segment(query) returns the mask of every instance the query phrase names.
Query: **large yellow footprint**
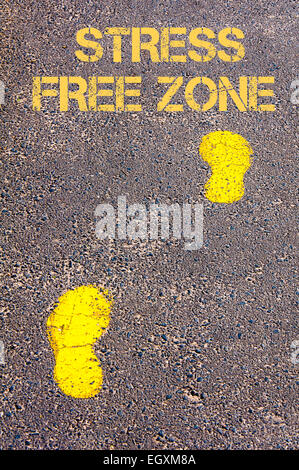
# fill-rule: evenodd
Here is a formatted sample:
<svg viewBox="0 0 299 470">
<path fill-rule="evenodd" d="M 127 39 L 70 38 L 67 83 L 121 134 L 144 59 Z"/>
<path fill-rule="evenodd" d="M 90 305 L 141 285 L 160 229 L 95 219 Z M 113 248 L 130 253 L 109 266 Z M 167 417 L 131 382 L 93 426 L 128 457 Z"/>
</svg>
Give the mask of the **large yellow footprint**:
<svg viewBox="0 0 299 470">
<path fill-rule="evenodd" d="M 93 350 L 93 345 L 108 326 L 110 319 L 110 313 L 113 301 L 108 292 L 91 285 L 79 287 L 68 291 L 58 299 L 58 304 L 49 317 L 47 323 L 47 332 L 55 357 L 54 379 L 65 394 L 77 398 L 87 398 L 95 396 L 101 389 L 103 378 L 99 361 Z"/>
<path fill-rule="evenodd" d="M 253 151 L 249 143 L 242 136 L 226 131 L 215 131 L 204 136 L 199 147 L 199 152 L 202 157 L 210 166 L 212 170 L 212 175 L 205 186 L 205 197 L 212 202 L 223 203 L 231 203 L 237 201 L 243 197 L 244 193 L 244 185 L 243 178 L 245 173 L 251 165 Z"/>
</svg>

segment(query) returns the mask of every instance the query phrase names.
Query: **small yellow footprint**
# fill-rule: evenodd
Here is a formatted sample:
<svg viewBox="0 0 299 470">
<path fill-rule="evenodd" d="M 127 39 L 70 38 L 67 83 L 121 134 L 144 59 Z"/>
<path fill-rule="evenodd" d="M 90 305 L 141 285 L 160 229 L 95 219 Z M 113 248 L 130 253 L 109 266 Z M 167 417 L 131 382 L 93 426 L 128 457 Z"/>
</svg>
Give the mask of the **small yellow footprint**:
<svg viewBox="0 0 299 470">
<path fill-rule="evenodd" d="M 243 178 L 245 173 L 251 165 L 253 159 L 252 157 L 253 151 L 249 143 L 242 136 L 226 131 L 215 131 L 204 136 L 199 147 L 199 152 L 203 160 L 209 164 L 212 170 L 212 175 L 205 186 L 205 197 L 212 202 L 223 203 L 231 203 L 237 201 L 243 197 L 244 193 L 244 185 Z"/>
<path fill-rule="evenodd" d="M 109 324 L 113 301 L 108 292 L 92 285 L 88 285 L 69 290 L 58 299 L 58 304 L 47 320 L 47 332 L 51 346 L 53 350 L 56 362 L 54 372 L 54 379 L 65 394 L 77 398 L 89 398 L 95 396 L 101 389 L 103 377 L 99 361 L 93 350 L 93 345 Z"/>
</svg>

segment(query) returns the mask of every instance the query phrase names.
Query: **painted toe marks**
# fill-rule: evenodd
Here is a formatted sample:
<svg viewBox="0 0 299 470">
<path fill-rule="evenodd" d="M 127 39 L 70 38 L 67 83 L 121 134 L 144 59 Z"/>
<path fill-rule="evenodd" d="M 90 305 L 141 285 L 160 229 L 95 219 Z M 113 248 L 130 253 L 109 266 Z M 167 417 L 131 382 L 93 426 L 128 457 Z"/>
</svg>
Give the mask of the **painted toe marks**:
<svg viewBox="0 0 299 470">
<path fill-rule="evenodd" d="M 199 152 L 203 160 L 209 164 L 213 173 L 205 186 L 205 197 L 212 202 L 223 203 L 231 203 L 237 201 L 243 197 L 244 193 L 244 183 L 243 181 L 244 175 L 251 165 L 253 151 L 249 143 L 242 136 L 226 131 L 218 131 L 210 133 L 203 137 L 199 148 Z"/>
<path fill-rule="evenodd" d="M 92 285 L 78 287 L 68 291 L 58 299 L 58 304 L 50 315 L 47 322 L 47 333 L 55 358 L 54 379 L 65 394 L 77 398 L 87 398 L 95 396 L 101 389 L 103 378 L 99 361 L 93 350 L 93 345 L 100 337 L 109 324 L 113 301 L 108 292 Z"/>
</svg>

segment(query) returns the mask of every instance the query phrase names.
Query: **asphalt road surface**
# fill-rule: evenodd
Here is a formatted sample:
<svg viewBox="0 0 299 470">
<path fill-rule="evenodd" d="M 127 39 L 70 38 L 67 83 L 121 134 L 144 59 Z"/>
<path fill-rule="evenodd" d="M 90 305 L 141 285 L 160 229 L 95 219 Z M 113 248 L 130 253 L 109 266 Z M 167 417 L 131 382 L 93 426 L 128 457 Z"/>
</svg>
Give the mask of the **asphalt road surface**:
<svg viewBox="0 0 299 470">
<path fill-rule="evenodd" d="M 5 84 L 5 104 L 1 106 L 1 248 L 2 284 L 0 323 L 0 339 L 4 344 L 5 364 L 0 365 L 0 448 L 6 449 L 298 449 L 297 405 L 298 367 L 291 344 L 299 338 L 296 305 L 296 172 L 298 149 L 296 143 L 297 105 L 291 103 L 291 82 L 296 79 L 296 35 L 299 17 L 295 1 L 143 1 L 3 1 L 1 15 L 1 59 L 0 78 Z M 78 399 L 64 395 L 53 378 L 54 356 L 46 334 L 46 322 L 58 298 L 70 289 L 89 284 L 101 284 L 115 297 L 109 327 L 94 347 L 105 377 L 101 391 L 94 398 Z M 237 63 L 225 63 L 217 57 L 209 62 L 153 63 L 144 51 L 141 63 L 131 63 L 129 35 L 123 42 L 122 63 L 111 62 L 111 40 L 101 61 L 87 64 L 76 59 L 76 31 L 91 26 L 102 31 L 107 27 L 185 27 L 189 30 L 206 26 L 217 33 L 225 27 L 237 27 L 244 32 L 245 57 Z M 204 210 L 203 248 L 193 251 L 184 250 L 184 240 L 149 241 L 99 240 L 95 235 L 95 207 L 102 202 L 115 206 L 120 195 L 126 195 L 129 204 L 202 202 Z M 274 112 L 239 111 L 231 100 L 225 113 L 216 107 L 199 113 L 185 106 L 183 112 L 158 112 L 156 106 L 163 88 L 155 82 L 157 76 L 183 76 L 186 81 L 195 76 L 208 76 L 216 82 L 223 74 L 236 83 L 239 76 L 275 76 Z M 67 112 L 60 112 L 58 98 L 43 98 L 40 112 L 32 109 L 32 81 L 34 76 L 142 76 L 142 112 L 83 112 L 73 103 Z M 203 135 L 222 129 L 244 136 L 254 151 L 253 163 L 245 176 L 245 195 L 233 204 L 212 203 L 204 196 L 204 186 L 211 174 L 210 167 L 200 158 L 198 150 Z M 184 93 L 177 98 L 184 102 Z"/>
</svg>

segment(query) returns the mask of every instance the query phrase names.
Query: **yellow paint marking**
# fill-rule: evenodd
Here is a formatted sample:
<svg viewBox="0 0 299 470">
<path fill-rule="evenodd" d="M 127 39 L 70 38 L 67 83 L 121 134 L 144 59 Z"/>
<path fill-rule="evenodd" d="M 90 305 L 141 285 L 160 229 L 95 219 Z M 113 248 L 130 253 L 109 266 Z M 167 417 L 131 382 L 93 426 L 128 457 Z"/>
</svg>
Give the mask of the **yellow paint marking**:
<svg viewBox="0 0 299 470">
<path fill-rule="evenodd" d="M 58 304 L 50 315 L 47 321 L 47 332 L 51 346 L 53 350 L 56 362 L 54 372 L 54 379 L 65 394 L 77 398 L 89 398 L 95 396 L 101 389 L 103 377 L 99 361 L 93 350 L 93 345 L 109 325 L 111 308 L 113 301 L 108 292 L 92 285 L 88 285 L 69 290 L 58 299 Z"/>
<path fill-rule="evenodd" d="M 226 131 L 215 131 L 204 136 L 199 147 L 199 152 L 203 160 L 207 162 L 210 166 L 212 171 L 212 175 L 205 186 L 205 197 L 212 202 L 223 203 L 231 203 L 240 200 L 244 194 L 244 185 L 243 178 L 245 173 L 249 168 L 253 160 L 252 156 L 253 151 L 249 143 L 242 136 Z"/>
</svg>

